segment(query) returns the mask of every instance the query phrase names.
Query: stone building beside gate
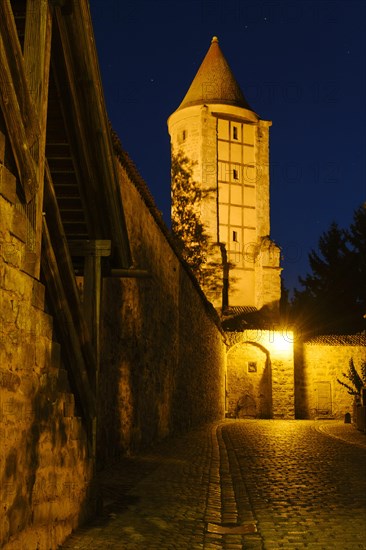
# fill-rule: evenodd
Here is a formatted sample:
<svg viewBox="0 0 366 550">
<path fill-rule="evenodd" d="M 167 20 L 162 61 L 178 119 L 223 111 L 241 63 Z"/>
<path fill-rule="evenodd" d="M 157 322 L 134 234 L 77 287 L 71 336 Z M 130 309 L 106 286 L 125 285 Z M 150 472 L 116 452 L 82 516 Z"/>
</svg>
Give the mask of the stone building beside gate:
<svg viewBox="0 0 366 550">
<path fill-rule="evenodd" d="M 34 548 L 56 549 L 76 526 L 95 513 L 99 500 L 96 472 L 128 452 L 136 452 L 165 437 L 226 416 L 225 412 L 237 416 L 283 418 L 312 417 L 321 411 L 341 417 L 349 406 L 332 381 L 351 353 L 356 363 L 365 359 L 364 336 L 341 342 L 330 340 L 308 342 L 293 350 L 294 333 L 279 325 L 278 308 L 280 285 L 279 249 L 269 237 L 268 122 L 262 121 L 249 107 L 214 40 L 212 56 L 231 88 L 216 95 L 214 74 L 208 90 L 212 101 L 204 109 L 193 90 L 187 94 L 187 101 L 171 119 L 172 140 L 195 139 L 197 144 L 205 143 L 197 159 L 210 187 L 216 181 L 220 194 L 203 208 L 213 235 L 216 231 L 236 272 L 225 269 L 225 316 L 221 318 L 179 255 L 147 187 L 110 128 L 103 97 L 88 1 L 13 0 L 0 3 L 0 492 L 0 546 L 5 549 Z M 324 407 L 327 394 L 332 396 L 331 410 Z M 185 113 L 191 113 L 190 125 L 184 127 Z M 323 384 L 331 380 L 330 392 Z M 227 91 L 232 101 L 224 103 Z"/>
</svg>

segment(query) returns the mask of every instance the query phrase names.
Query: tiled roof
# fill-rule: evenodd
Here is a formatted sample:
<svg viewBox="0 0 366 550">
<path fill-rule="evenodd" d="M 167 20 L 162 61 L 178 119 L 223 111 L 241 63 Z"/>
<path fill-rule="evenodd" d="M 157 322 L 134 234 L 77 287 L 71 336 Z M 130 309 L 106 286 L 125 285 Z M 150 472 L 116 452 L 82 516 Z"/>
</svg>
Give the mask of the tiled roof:
<svg viewBox="0 0 366 550">
<path fill-rule="evenodd" d="M 177 110 L 190 106 L 204 104 L 226 104 L 244 108 L 253 111 L 246 100 L 220 48 L 217 37 L 213 37 L 210 47 L 186 95 Z"/>
<path fill-rule="evenodd" d="M 260 310 L 252 306 L 232 306 L 227 308 L 226 308 L 222 315 L 222 326 L 225 331 L 240 331 L 253 328 L 257 329 L 261 328 L 264 329 L 268 329 L 274 325 L 278 320 L 276 315 L 265 307 Z"/>
<path fill-rule="evenodd" d="M 225 314 L 226 315 L 230 316 L 234 316 L 256 312 L 259 310 L 253 306 L 230 306 L 230 307 L 226 309 Z"/>
<path fill-rule="evenodd" d="M 318 345 L 341 346 L 366 346 L 366 334 L 363 332 L 358 334 L 350 335 L 323 335 L 317 336 L 305 341 L 305 344 L 312 345 Z"/>
</svg>

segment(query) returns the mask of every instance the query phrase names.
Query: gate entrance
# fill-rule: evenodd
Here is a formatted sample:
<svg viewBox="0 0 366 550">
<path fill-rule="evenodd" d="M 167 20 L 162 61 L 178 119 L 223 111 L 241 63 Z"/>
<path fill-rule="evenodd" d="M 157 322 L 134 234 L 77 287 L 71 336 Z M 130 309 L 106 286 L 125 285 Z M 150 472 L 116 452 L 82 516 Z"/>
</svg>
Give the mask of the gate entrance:
<svg viewBox="0 0 366 550">
<path fill-rule="evenodd" d="M 229 351 L 227 357 L 227 409 L 229 417 L 244 418 L 271 418 L 272 413 L 270 363 L 269 354 L 263 347 L 255 343 L 249 342 L 242 342 L 233 346 Z"/>
</svg>

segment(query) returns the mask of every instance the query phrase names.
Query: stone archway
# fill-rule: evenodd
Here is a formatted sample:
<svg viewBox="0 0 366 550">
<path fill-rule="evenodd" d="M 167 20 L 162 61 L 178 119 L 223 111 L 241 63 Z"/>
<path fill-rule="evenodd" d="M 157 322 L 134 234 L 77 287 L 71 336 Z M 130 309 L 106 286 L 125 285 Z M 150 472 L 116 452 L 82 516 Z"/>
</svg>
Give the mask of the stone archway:
<svg viewBox="0 0 366 550">
<path fill-rule="evenodd" d="M 227 408 L 228 416 L 240 418 L 272 418 L 272 396 L 271 365 L 269 353 L 264 347 L 257 343 L 245 341 L 234 345 L 228 350 L 227 357 Z"/>
</svg>

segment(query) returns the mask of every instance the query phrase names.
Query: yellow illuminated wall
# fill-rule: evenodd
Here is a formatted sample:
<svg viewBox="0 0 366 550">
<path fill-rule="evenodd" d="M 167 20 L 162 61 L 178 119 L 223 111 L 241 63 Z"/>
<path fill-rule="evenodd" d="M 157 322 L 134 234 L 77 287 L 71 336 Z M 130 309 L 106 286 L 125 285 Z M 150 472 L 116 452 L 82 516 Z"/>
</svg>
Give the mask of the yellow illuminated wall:
<svg viewBox="0 0 366 550">
<path fill-rule="evenodd" d="M 270 122 L 260 120 L 255 113 L 246 109 L 227 105 L 197 105 L 178 110 L 170 117 L 168 124 L 173 153 L 180 150 L 194 162 L 194 178 L 204 189 L 209 191 L 208 195 L 201 205 L 201 218 L 213 243 L 223 243 L 231 266 L 229 273 L 229 306 L 251 306 L 259 309 L 265 305 L 276 308 L 280 297 L 280 250 L 269 238 L 270 231 L 269 208 L 269 178 L 268 139 Z M 221 307 L 221 296 L 209 297 L 216 307 Z M 221 255 L 218 248 L 212 252 L 216 261 Z"/>
<path fill-rule="evenodd" d="M 201 203 L 201 219 L 214 246 L 209 261 L 223 261 L 223 278 L 228 279 L 228 303 L 223 303 L 220 293 L 211 295 L 206 284 L 205 293 L 215 306 L 248 306 L 260 309 L 265 306 L 276 312 L 280 296 L 280 249 L 270 240 L 269 195 L 269 128 L 272 122 L 261 120 L 248 104 L 221 50 L 217 37 L 213 37 L 210 47 L 181 104 L 168 120 L 168 128 L 171 140 L 172 151 L 176 154 L 180 149 L 194 164 L 194 177 L 205 192 L 205 198 Z"/>
</svg>

